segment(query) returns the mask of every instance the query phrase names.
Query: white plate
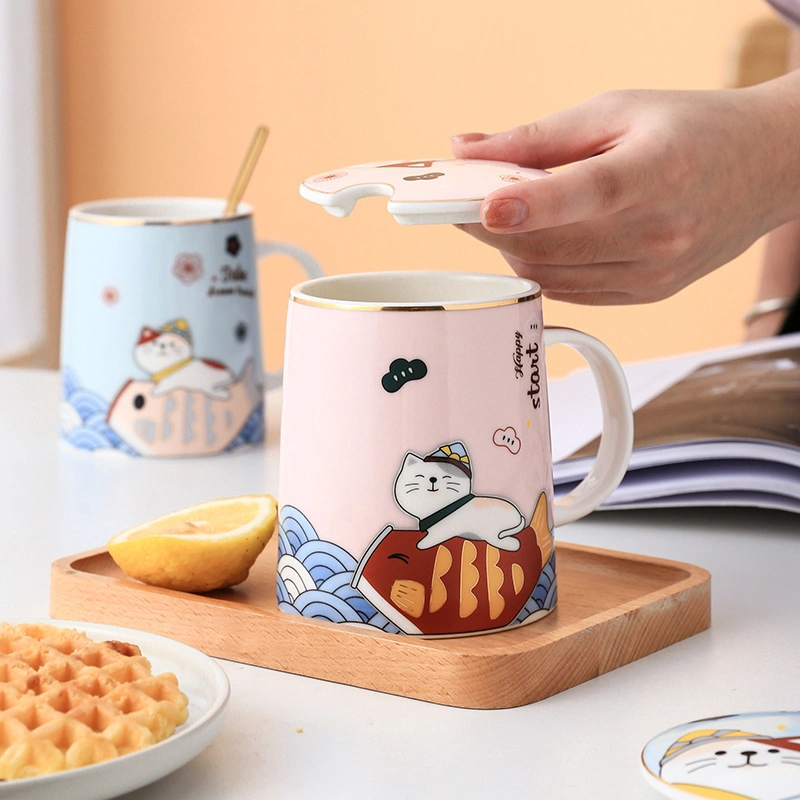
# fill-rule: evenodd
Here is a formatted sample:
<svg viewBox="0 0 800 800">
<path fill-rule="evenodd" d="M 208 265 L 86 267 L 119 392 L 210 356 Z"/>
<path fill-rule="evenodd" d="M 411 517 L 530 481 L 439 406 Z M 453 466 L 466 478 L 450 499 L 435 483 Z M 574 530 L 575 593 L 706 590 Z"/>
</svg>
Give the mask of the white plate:
<svg viewBox="0 0 800 800">
<path fill-rule="evenodd" d="M 230 691 L 228 678 L 216 662 L 196 649 L 161 636 L 125 628 L 80 622 L 56 620 L 40 620 L 46 624 L 78 629 L 97 641 L 112 639 L 136 644 L 151 663 L 153 675 L 171 671 L 177 676 L 180 688 L 188 697 L 189 718 L 170 738 L 143 750 L 90 766 L 43 776 L 0 783 L 0 800 L 62 800 L 66 798 L 79 798 L 83 800 L 107 800 L 151 783 L 171 773 L 187 763 L 205 749 L 218 733 L 227 710 Z"/>
<path fill-rule="evenodd" d="M 651 786 L 665 796 L 674 800 L 684 800 L 688 797 L 727 798 L 742 800 L 793 800 L 800 797 L 800 712 L 767 712 L 735 715 L 700 720 L 678 726 L 654 737 L 643 749 L 641 763 L 644 776 Z"/>
</svg>

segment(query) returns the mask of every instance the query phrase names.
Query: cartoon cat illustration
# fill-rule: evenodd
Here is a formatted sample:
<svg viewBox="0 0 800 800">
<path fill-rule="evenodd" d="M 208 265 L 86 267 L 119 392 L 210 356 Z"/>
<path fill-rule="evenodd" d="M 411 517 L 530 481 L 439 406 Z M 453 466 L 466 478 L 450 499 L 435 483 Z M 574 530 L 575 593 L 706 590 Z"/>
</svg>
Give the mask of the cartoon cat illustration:
<svg viewBox="0 0 800 800">
<path fill-rule="evenodd" d="M 472 474 L 469 456 L 461 441 L 443 446 L 425 457 L 410 452 L 406 455 L 394 486 L 394 498 L 401 509 L 419 520 L 419 529 L 428 531 L 417 546 L 422 550 L 442 543 L 453 537 L 484 541 L 500 549 L 514 551 L 521 545 L 514 535 L 526 527 L 525 519 L 514 504 L 501 498 L 486 496 L 476 496 L 471 493 Z"/>
<path fill-rule="evenodd" d="M 800 738 L 785 738 L 765 737 L 737 730 L 698 730 L 690 732 L 673 743 L 660 761 L 660 778 L 666 782 L 699 797 L 736 800 L 796 800 L 800 795 Z"/>
<path fill-rule="evenodd" d="M 145 326 L 134 349 L 134 362 L 148 374 L 155 385 L 153 395 L 162 395 L 179 388 L 201 392 L 212 398 L 225 400 L 230 396 L 229 387 L 235 380 L 234 374 L 223 363 L 194 357 L 191 332 L 186 319 L 177 319 L 162 325 L 158 330 Z"/>
</svg>

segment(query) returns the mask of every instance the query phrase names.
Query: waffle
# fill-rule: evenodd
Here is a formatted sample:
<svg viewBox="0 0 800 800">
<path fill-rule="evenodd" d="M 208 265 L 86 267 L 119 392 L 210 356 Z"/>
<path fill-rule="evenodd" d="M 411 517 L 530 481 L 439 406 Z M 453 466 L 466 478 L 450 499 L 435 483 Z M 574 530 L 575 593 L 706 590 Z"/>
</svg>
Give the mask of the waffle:
<svg viewBox="0 0 800 800">
<path fill-rule="evenodd" d="M 0 781 L 43 775 L 85 766 L 140 750 L 165 739 L 188 718 L 188 701 L 172 673 L 152 675 L 150 663 L 135 645 L 114 641 L 96 642 L 77 630 L 42 624 L 0 625 Z"/>
</svg>

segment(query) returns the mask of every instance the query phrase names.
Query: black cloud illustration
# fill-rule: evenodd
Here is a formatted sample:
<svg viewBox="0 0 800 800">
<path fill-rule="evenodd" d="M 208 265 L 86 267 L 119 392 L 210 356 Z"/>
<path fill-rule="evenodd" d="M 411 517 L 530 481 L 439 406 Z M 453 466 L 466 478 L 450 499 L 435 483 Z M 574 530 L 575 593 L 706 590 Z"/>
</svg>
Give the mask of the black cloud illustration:
<svg viewBox="0 0 800 800">
<path fill-rule="evenodd" d="M 402 358 L 398 358 L 391 362 L 388 372 L 383 375 L 381 382 L 385 391 L 392 393 L 397 391 L 408 382 L 423 379 L 427 374 L 427 366 L 422 360 L 416 359 L 409 361 Z"/>
</svg>

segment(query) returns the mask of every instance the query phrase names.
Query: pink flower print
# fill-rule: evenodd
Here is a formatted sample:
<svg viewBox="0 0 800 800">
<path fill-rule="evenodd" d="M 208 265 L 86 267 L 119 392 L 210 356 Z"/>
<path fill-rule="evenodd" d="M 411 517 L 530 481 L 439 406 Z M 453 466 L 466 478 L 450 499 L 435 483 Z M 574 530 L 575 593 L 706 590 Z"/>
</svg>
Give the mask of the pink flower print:
<svg viewBox="0 0 800 800">
<path fill-rule="evenodd" d="M 335 171 L 322 174 L 314 177 L 310 182 L 316 183 L 319 182 L 325 182 L 338 179 L 346 176 L 348 172 L 344 171 Z"/>
<path fill-rule="evenodd" d="M 117 303 L 119 299 L 119 292 L 115 286 L 107 286 L 102 290 L 101 297 L 103 303 L 107 305 L 113 305 Z"/>
<path fill-rule="evenodd" d="M 202 256 L 197 253 L 180 253 L 176 258 L 172 268 L 173 274 L 183 283 L 188 285 L 198 280 L 204 273 Z"/>
<path fill-rule="evenodd" d="M 506 173 L 499 176 L 501 180 L 505 182 L 512 183 L 526 182 L 530 180 L 528 177 L 523 175 L 519 173 Z"/>
</svg>

